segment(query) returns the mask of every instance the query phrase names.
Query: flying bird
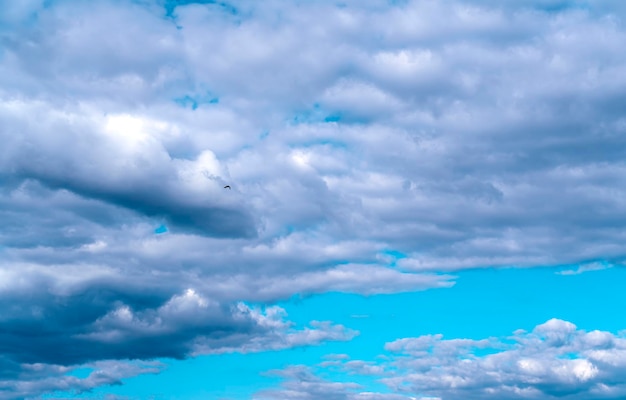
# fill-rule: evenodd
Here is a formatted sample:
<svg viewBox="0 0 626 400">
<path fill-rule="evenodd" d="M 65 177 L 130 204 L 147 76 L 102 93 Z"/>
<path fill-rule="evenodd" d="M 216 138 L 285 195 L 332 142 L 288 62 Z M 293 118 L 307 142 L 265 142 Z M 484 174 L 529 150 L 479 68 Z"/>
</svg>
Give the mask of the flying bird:
<svg viewBox="0 0 626 400">
<path fill-rule="evenodd" d="M 225 187 L 224 185 L 224 189 L 231 189 L 231 186 L 230 185 L 226 185 Z"/>
</svg>

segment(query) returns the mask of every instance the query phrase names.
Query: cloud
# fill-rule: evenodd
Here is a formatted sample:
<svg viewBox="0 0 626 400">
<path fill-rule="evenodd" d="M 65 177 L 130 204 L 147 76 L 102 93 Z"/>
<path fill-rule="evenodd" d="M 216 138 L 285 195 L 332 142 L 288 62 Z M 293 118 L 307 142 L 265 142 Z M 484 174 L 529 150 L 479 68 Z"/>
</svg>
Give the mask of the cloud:
<svg viewBox="0 0 626 400">
<path fill-rule="evenodd" d="M 593 263 L 589 263 L 580 265 L 575 269 L 568 269 L 556 272 L 557 274 L 562 275 L 578 275 L 583 273 L 593 271 L 597 271 L 612 268 L 614 265 L 605 263 L 598 262 Z"/>
<path fill-rule="evenodd" d="M 3 356 L 0 362 L 3 366 L 0 387 L 7 395 L 0 395 L 1 399 L 18 399 L 53 391 L 72 391 L 83 392 L 102 385 L 122 384 L 122 379 L 145 373 L 159 373 L 164 367 L 161 363 L 136 361 L 160 358 L 183 358 L 204 354 L 216 354 L 232 352 L 248 353 L 315 345 L 328 341 L 343 341 L 352 339 L 358 332 L 330 322 L 312 321 L 311 326 L 299 330 L 287 319 L 283 309 L 275 306 L 262 309 L 240 303 L 227 305 L 208 298 L 191 289 L 173 296 L 158 306 L 152 306 L 159 300 L 142 293 L 115 293 L 113 287 L 91 287 L 87 290 L 63 297 L 40 295 L 28 303 L 19 300 L 5 311 L 0 322 L 3 328 L 0 343 Z M 70 374 L 75 370 L 85 368 L 93 370 L 85 379 Z M 115 307 L 107 311 L 113 298 Z M 58 302 L 53 306 L 45 306 L 51 302 Z"/>
<path fill-rule="evenodd" d="M 224 4 L 93 1 L 87 6 L 68 0 L 46 2 L 31 1 L 8 6 L 0 19 L 0 307 L 7 311 L 0 322 L 10 366 L 36 362 L 64 366 L 115 358 L 166 356 L 181 357 L 201 350 L 276 348 L 279 338 L 289 344 L 315 341 L 313 331 L 327 339 L 351 336 L 332 325 L 279 335 L 237 305 L 253 308 L 293 296 L 338 291 L 368 295 L 450 287 L 456 278 L 443 272 L 482 267 L 575 265 L 600 260 L 615 264 L 624 261 L 624 119 L 621 107 L 626 93 L 623 8 L 615 2 L 546 1 L 503 4 L 491 0 L 390 2 L 376 1 L 265 2 L 261 5 L 239 1 Z M 59 343 L 81 343 L 74 354 L 60 354 Z M 407 256 L 391 262 L 380 255 L 394 250 Z M 190 288 L 207 306 L 185 297 Z M 90 341 L 102 343 L 101 351 L 86 346 Z M 210 336 L 220 329 L 233 335 Z"/>
<path fill-rule="evenodd" d="M 3 327 L 2 346 L 4 356 L 22 363 L 43 363 L 73 365 L 105 359 L 150 359 L 162 357 L 184 358 L 192 354 L 218 353 L 234 351 L 247 352 L 317 344 L 325 340 L 349 340 L 357 333 L 340 325 L 314 322 L 312 327 L 304 330 L 294 329 L 281 308 L 274 306 L 263 310 L 240 303 L 232 304 L 218 302 L 189 289 L 162 302 L 157 296 L 130 290 L 125 293 L 113 283 L 96 287 L 92 285 L 70 295 L 60 296 L 40 294 L 28 302 L 16 296 L 14 304 L 6 309 L 1 321 Z M 58 303 L 51 306 L 45 306 L 50 302 Z"/>
<path fill-rule="evenodd" d="M 401 392 L 424 392 L 442 397 L 487 398 L 622 398 L 624 388 L 617 377 L 623 375 L 626 340 L 621 336 L 601 331 L 587 332 L 576 328 L 574 324 L 562 320 L 552 319 L 538 326 L 531 332 L 518 331 L 511 337 L 498 340 L 491 339 L 494 344 L 487 347 L 491 354 L 479 356 L 476 352 L 485 346 L 473 341 L 444 340 L 440 338 L 430 342 L 425 354 L 422 346 L 413 346 L 423 338 L 407 339 L 386 344 L 386 349 L 398 355 L 394 362 L 402 372 L 383 379 L 386 384 Z M 611 363 L 607 363 L 605 358 L 608 353 L 613 355 Z"/>
<path fill-rule="evenodd" d="M 360 385 L 353 383 L 347 383 L 333 382 L 322 379 L 317 376 L 306 366 L 299 365 L 289 367 L 283 370 L 271 371 L 268 374 L 284 378 L 285 382 L 282 389 L 261 391 L 252 397 L 256 400 L 287 399 L 318 399 L 320 398 L 338 400 L 408 400 L 412 398 L 399 395 L 364 392 L 359 391 Z"/>
<path fill-rule="evenodd" d="M 94 388 L 105 385 L 121 385 L 121 379 L 132 377 L 141 374 L 157 374 L 163 369 L 164 365 L 158 362 L 116 361 L 99 361 L 86 367 L 71 367 L 36 363 L 32 364 L 22 364 L 19 379 L 15 377 L 6 377 L 0 380 L 0 399 L 36 399 L 42 393 L 58 391 L 70 391 L 76 394 L 84 394 Z M 79 378 L 75 373 L 80 368 L 88 371 L 87 377 Z"/>
<path fill-rule="evenodd" d="M 99 200 L 135 211 L 147 216 L 164 218 L 174 226 L 205 235 L 243 237 L 255 235 L 254 223 L 240 196 L 231 196 L 227 204 L 222 192 L 223 180 L 206 178 L 224 175 L 223 168 L 209 149 L 199 153 L 193 160 L 171 159 L 157 136 L 169 134 L 170 127 L 167 123 L 139 118 L 128 115 L 88 116 L 89 110 L 68 115 L 55 112 L 39 125 L 54 127 L 56 132 L 44 130 L 30 136 L 9 137 L 10 132 L 5 133 L 9 148 L 3 160 L 3 170 L 10 171 L 13 178 L 34 180 L 52 189 L 63 189 L 84 197 Z M 50 105 L 45 104 L 10 101 L 0 108 L 15 129 L 29 130 L 27 115 L 46 112 Z M 74 149 L 67 152 L 63 148 Z"/>
<path fill-rule="evenodd" d="M 375 362 L 337 358 L 321 363 L 318 374 L 341 371 L 357 374 L 375 376 L 391 390 L 391 394 L 378 394 L 383 398 L 395 398 L 488 399 L 584 399 L 595 398 L 618 399 L 624 396 L 626 389 L 620 380 L 626 366 L 626 338 L 621 334 L 616 335 L 605 331 L 583 331 L 570 322 L 557 319 L 552 319 L 537 326 L 530 332 L 518 330 L 512 336 L 479 340 L 465 339 L 444 339 L 442 335 L 429 335 L 413 338 L 398 339 L 385 345 L 386 353 Z M 293 375 L 288 368 L 283 376 L 286 380 L 281 389 L 267 391 L 278 399 L 282 393 L 290 394 L 294 398 L 313 395 L 306 382 L 325 382 L 324 387 L 340 398 L 352 399 L 359 398 L 355 392 L 356 386 L 332 386 L 331 382 L 322 381 L 311 369 L 304 375 Z"/>
</svg>

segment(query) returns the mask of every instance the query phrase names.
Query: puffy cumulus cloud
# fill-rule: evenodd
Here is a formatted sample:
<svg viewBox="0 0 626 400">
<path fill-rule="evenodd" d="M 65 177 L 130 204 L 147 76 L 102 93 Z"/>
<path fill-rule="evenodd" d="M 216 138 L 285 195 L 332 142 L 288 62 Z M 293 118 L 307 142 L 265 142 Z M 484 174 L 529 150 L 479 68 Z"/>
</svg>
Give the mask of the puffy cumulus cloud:
<svg viewBox="0 0 626 400">
<path fill-rule="evenodd" d="M 384 382 L 396 390 L 431 394 L 446 398 L 475 398 L 479 399 L 502 398 L 566 398 L 571 399 L 606 398 L 622 398 L 626 392 L 618 377 L 623 375 L 626 364 L 626 340 L 623 336 L 600 331 L 584 332 L 568 321 L 553 319 L 534 328 L 532 332 L 516 331 L 512 337 L 485 341 L 449 340 L 427 338 L 404 339 L 386 344 L 386 349 L 395 354 L 393 363 L 401 372 L 396 375 L 383 378 Z M 612 355 L 610 364 L 604 357 L 608 354 Z M 481 351 L 488 350 L 486 355 L 481 355 Z"/>
<path fill-rule="evenodd" d="M 303 382 L 321 382 L 320 374 L 348 373 L 347 381 L 351 375 L 368 375 L 378 377 L 398 398 L 449 399 L 617 399 L 626 396 L 626 389 L 621 378 L 626 371 L 626 339 L 623 334 L 614 334 L 603 331 L 584 331 L 568 321 L 553 319 L 537 326 L 530 332 L 518 330 L 512 336 L 479 340 L 463 339 L 444 339 L 441 334 L 401 339 L 385 344 L 386 352 L 375 362 L 351 360 L 345 355 L 334 357 L 319 364 L 317 373 L 303 377 L 289 373 L 284 374 L 286 381 L 282 388 L 270 393 L 289 393 L 299 390 L 303 399 L 311 393 Z M 336 386 L 333 392 L 340 398 L 361 398 L 352 394 L 347 396 L 347 389 L 342 386 Z M 324 387 L 331 391 L 332 387 L 327 381 Z"/>
<path fill-rule="evenodd" d="M 98 0 L 85 4 L 72 0 L 34 1 L 6 5 L 0 20 L 0 307 L 5 311 L 0 322 L 10 362 L 58 365 L 108 358 L 151 357 L 150 348 L 131 345 L 140 341 L 173 356 L 246 347 L 229 341 L 240 333 L 251 341 L 246 348 L 274 348 L 272 330 L 236 305 L 277 301 L 293 295 L 339 291 L 370 294 L 449 287 L 455 279 L 441 272 L 488 266 L 571 265 L 580 262 L 620 263 L 624 258 L 625 121 L 620 107 L 626 95 L 623 6 L 613 1 L 538 0 L 520 3 L 485 0 L 262 2 L 234 1 L 227 3 Z M 337 338 L 334 326 L 321 325 L 284 339 L 287 344 L 306 342 L 319 330 Z M 60 354 L 52 344 L 102 341 L 102 353 L 77 345 L 76 354 Z M 380 255 L 391 249 L 407 256 L 392 262 Z M 183 296 L 192 287 L 205 306 Z M 234 335 L 211 336 L 214 329 Z M 37 336 L 31 347 L 23 337 Z M 168 233 L 154 234 L 163 223 Z"/>
</svg>

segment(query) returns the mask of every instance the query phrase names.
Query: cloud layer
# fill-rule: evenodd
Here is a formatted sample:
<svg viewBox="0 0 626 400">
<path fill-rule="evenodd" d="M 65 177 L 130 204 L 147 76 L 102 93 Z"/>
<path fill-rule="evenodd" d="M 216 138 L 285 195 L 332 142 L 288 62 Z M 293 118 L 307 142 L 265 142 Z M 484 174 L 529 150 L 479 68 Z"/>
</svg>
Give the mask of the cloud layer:
<svg viewBox="0 0 626 400">
<path fill-rule="evenodd" d="M 199 352 L 276 348 L 275 338 L 286 346 L 352 337 L 346 328 L 321 324 L 308 331 L 291 332 L 288 321 L 255 310 L 255 303 L 269 303 L 292 296 L 337 291 L 366 294 L 391 293 L 453 286 L 452 270 L 483 267 L 621 263 L 624 259 L 626 125 L 620 105 L 626 100 L 624 6 L 615 1 L 538 1 L 502 5 L 494 1 L 349 1 L 222 3 L 100 0 L 88 3 L 61 0 L 16 2 L 5 7 L 0 18 L 0 310 L 1 352 L 14 377 L 33 363 L 55 368 L 112 359 L 182 357 Z"/>
</svg>

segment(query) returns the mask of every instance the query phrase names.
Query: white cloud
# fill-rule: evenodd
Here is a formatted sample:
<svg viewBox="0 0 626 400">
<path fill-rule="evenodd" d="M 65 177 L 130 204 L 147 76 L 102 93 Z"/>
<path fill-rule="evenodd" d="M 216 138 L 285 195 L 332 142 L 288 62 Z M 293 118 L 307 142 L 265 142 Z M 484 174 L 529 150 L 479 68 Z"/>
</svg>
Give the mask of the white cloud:
<svg viewBox="0 0 626 400">
<path fill-rule="evenodd" d="M 492 339 L 486 348 L 493 349 L 485 356 L 472 353 L 483 346 L 471 345 L 467 353 L 457 348 L 446 357 L 442 357 L 440 347 L 449 347 L 451 343 L 442 339 L 435 343 L 430 353 L 415 354 L 396 347 L 394 341 L 386 346 L 388 350 L 409 356 L 399 356 L 391 364 L 397 366 L 402 372 L 383 379 L 387 384 L 398 390 L 416 392 L 425 392 L 440 396 L 462 396 L 466 398 L 553 398 L 565 396 L 572 399 L 596 398 L 599 388 L 607 385 L 617 389 L 614 379 L 624 372 L 620 368 L 597 362 L 598 358 L 593 355 L 599 349 L 606 349 L 608 345 L 613 351 L 622 352 L 626 342 L 623 337 L 600 331 L 584 332 L 568 321 L 553 319 L 536 327 L 531 333 L 520 332 L 499 342 Z M 511 345 L 509 340 L 513 340 L 516 344 Z"/>
<path fill-rule="evenodd" d="M 614 266 L 612 264 L 597 262 L 593 263 L 581 264 L 574 269 L 568 269 L 556 272 L 557 274 L 564 275 L 578 275 L 586 272 L 595 271 L 605 270 Z"/>
<path fill-rule="evenodd" d="M 549 399 L 564 398 L 569 399 L 622 398 L 626 391 L 620 380 L 626 366 L 626 338 L 609 332 L 580 330 L 572 323 L 562 320 L 553 319 L 539 325 L 530 333 L 520 330 L 509 337 L 478 340 L 462 339 L 445 339 L 440 334 L 399 339 L 385 345 L 386 354 L 375 362 L 352 360 L 346 357 L 334 358 L 320 364 L 317 371 L 311 370 L 304 383 L 296 384 L 290 374 L 284 375 L 283 389 L 268 391 L 278 399 L 287 387 L 304 398 L 312 394 L 307 389 L 306 381 L 321 380 L 312 373 L 325 374 L 331 370 L 336 377 L 338 371 L 346 371 L 352 374 L 374 375 L 390 389 L 392 393 L 385 395 L 399 398 L 446 399 Z M 332 388 L 329 381 L 325 387 L 339 398 L 354 399 L 355 391 L 342 387 Z"/>
</svg>

